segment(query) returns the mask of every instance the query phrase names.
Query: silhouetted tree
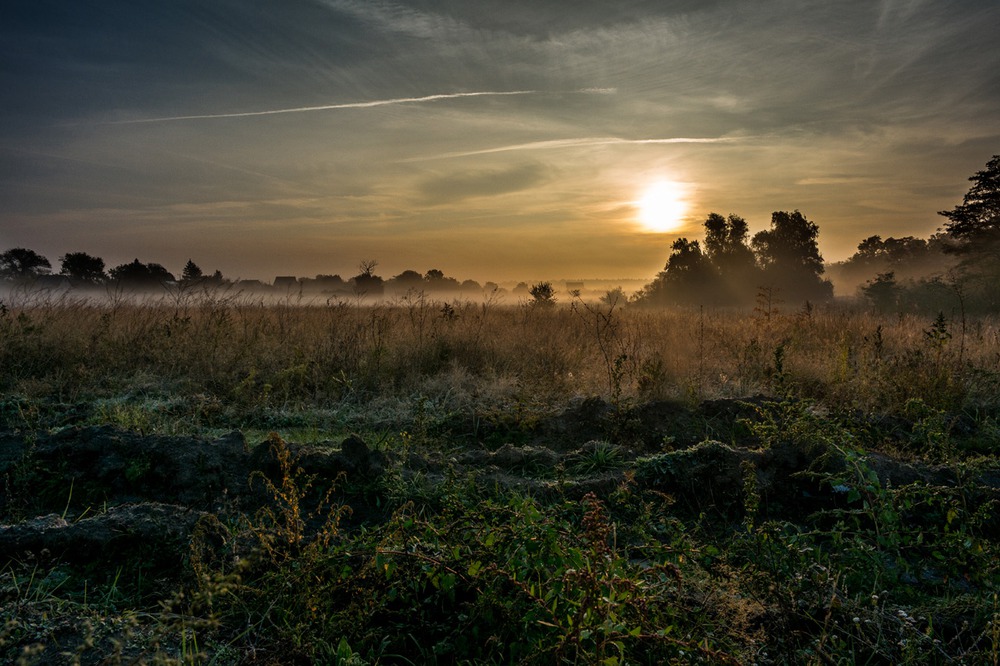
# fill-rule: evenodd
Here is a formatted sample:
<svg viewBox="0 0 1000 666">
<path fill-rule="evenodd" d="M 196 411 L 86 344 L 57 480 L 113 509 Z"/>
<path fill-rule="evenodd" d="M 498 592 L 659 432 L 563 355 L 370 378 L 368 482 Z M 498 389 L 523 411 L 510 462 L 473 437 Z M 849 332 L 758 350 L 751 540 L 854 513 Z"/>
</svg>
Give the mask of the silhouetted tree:
<svg viewBox="0 0 1000 666">
<path fill-rule="evenodd" d="M 884 240 L 879 235 L 874 235 L 863 240 L 858 246 L 858 251 L 851 257 L 857 262 L 870 265 L 900 266 L 923 257 L 931 246 L 927 240 L 910 236 L 899 238 L 890 237 Z"/>
<path fill-rule="evenodd" d="M 49 272 L 51 268 L 51 264 L 48 259 L 32 250 L 24 248 L 12 248 L 0 254 L 0 277 L 18 279 L 38 277 Z"/>
<path fill-rule="evenodd" d="M 352 279 L 356 293 L 362 295 L 381 296 L 384 292 L 384 279 L 374 273 L 378 263 L 376 260 L 362 260 L 359 264 L 360 273 Z"/>
<path fill-rule="evenodd" d="M 529 292 L 533 299 L 532 304 L 541 307 L 550 307 L 556 304 L 555 291 L 551 283 L 547 281 L 543 281 L 535 284 L 530 288 Z"/>
<path fill-rule="evenodd" d="M 201 268 L 190 259 L 189 258 L 182 271 L 182 281 L 186 283 L 195 282 L 201 280 L 204 276 Z"/>
<path fill-rule="evenodd" d="M 793 212 L 777 211 L 772 214 L 771 228 L 755 234 L 751 244 L 763 273 L 762 278 L 768 285 L 780 287 L 787 301 L 824 300 L 832 298 L 832 284 L 822 279 L 824 269 L 823 260 L 818 248 L 817 240 L 819 231 L 818 225 L 808 220 L 797 210 Z"/>
<path fill-rule="evenodd" d="M 969 178 L 974 184 L 963 197 L 963 203 L 948 211 L 942 211 L 938 213 L 950 220 L 944 227 L 951 235 L 963 242 L 961 249 L 968 252 L 981 253 L 985 251 L 996 254 L 1000 246 L 1000 155 L 994 155 L 983 170 Z"/>
<path fill-rule="evenodd" d="M 881 274 L 892 272 L 900 287 L 906 282 L 946 273 L 956 262 L 955 256 L 945 251 L 957 241 L 948 234 L 934 234 L 928 240 L 909 236 L 898 238 L 891 237 L 884 239 L 878 235 L 869 236 L 859 243 L 857 251 L 847 260 L 828 266 L 826 274 L 846 293 L 854 293 L 856 289 L 861 288 Z"/>
<path fill-rule="evenodd" d="M 749 227 L 746 221 L 741 217 L 731 213 L 726 219 L 718 213 L 710 213 L 705 222 L 704 227 L 706 231 L 704 243 L 704 253 L 721 272 L 739 272 L 754 264 L 754 256 L 749 244 Z"/>
<path fill-rule="evenodd" d="M 446 277 L 442 271 L 438 269 L 431 269 L 426 272 L 425 279 L 429 288 L 438 291 L 452 291 L 457 290 L 461 287 L 455 278 Z"/>
<path fill-rule="evenodd" d="M 939 212 L 950 220 L 945 228 L 958 243 L 951 249 L 962 258 L 958 266 L 958 279 L 962 284 L 962 307 L 980 311 L 997 311 L 1000 307 L 1000 290 L 997 286 L 1000 281 L 1000 155 L 994 155 L 983 170 L 968 179 L 974 183 L 963 198 L 963 203 L 951 210 Z"/>
<path fill-rule="evenodd" d="M 482 286 L 476 281 L 471 279 L 467 279 L 461 283 L 460 287 L 463 292 L 478 292 L 482 291 Z"/>
<path fill-rule="evenodd" d="M 113 281 L 126 286 L 137 287 L 152 287 L 175 281 L 175 277 L 164 267 L 157 263 L 144 264 L 136 258 L 133 262 L 116 266 L 109 271 L 110 277 Z"/>
<path fill-rule="evenodd" d="M 686 238 L 679 238 L 671 245 L 672 253 L 668 259 L 665 269 L 667 273 L 685 280 L 690 276 L 696 279 L 704 277 L 709 272 L 711 268 L 698 240 L 690 241 Z"/>
<path fill-rule="evenodd" d="M 716 213 L 710 213 L 704 224 L 705 229 L 704 254 L 714 268 L 720 281 L 714 286 L 719 290 L 710 300 L 721 304 L 725 303 L 732 304 L 750 301 L 753 297 L 758 279 L 755 256 L 749 245 L 749 226 L 743 217 L 731 214 L 726 218 Z"/>
<path fill-rule="evenodd" d="M 615 307 L 627 303 L 628 299 L 621 285 L 614 288 L 606 291 L 605 294 L 600 297 L 600 301 L 610 307 Z"/>
<path fill-rule="evenodd" d="M 152 263 L 147 264 L 148 271 L 154 280 L 159 283 L 175 282 L 176 280 L 173 274 L 168 271 L 165 267 L 160 264 L 151 262 Z"/>
<path fill-rule="evenodd" d="M 399 291 L 406 291 L 411 290 L 420 291 L 424 286 L 424 276 L 417 271 L 408 269 L 390 279 L 390 283 L 392 287 Z"/>
<path fill-rule="evenodd" d="M 330 274 L 318 274 L 315 278 L 317 284 L 321 289 L 325 291 L 342 289 L 347 285 L 339 274 L 328 275 Z"/>
<path fill-rule="evenodd" d="M 698 240 L 691 241 L 686 238 L 678 238 L 671 246 L 672 251 L 664 268 L 651 283 L 645 286 L 637 296 L 637 302 L 652 305 L 701 304 L 707 302 L 715 302 L 718 296 L 718 275 L 708 258 L 703 252 Z"/>
<path fill-rule="evenodd" d="M 882 312 L 892 312 L 897 308 L 900 296 L 900 289 L 896 281 L 894 272 L 889 271 L 878 275 L 861 288 L 862 293 L 872 304 L 878 310 Z"/>
<path fill-rule="evenodd" d="M 105 263 L 102 258 L 92 256 L 84 252 L 66 253 L 61 259 L 61 274 L 84 283 L 98 284 L 106 280 Z"/>
</svg>

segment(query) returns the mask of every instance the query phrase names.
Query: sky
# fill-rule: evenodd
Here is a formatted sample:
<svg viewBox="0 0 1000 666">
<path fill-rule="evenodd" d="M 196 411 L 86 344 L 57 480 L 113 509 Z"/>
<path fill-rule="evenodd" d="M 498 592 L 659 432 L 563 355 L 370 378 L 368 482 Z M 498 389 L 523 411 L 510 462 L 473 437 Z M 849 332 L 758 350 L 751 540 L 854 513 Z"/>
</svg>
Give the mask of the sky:
<svg viewBox="0 0 1000 666">
<path fill-rule="evenodd" d="M 867 235 L 928 237 L 946 221 L 936 213 L 960 203 L 972 175 L 1000 150 L 1000 4 L 993 0 L 544 0 L 284 0 L 277 2 L 238 0 L 3 0 L 0 17 L 0 249 L 28 246 L 57 263 L 62 254 L 82 251 L 104 258 L 109 267 L 138 258 L 179 272 L 189 258 L 207 272 L 270 281 L 276 275 L 357 274 L 359 261 L 375 259 L 382 276 L 434 268 L 463 280 L 650 277 L 662 269 L 676 237 L 700 238 L 707 213 L 741 214 L 754 232 L 768 227 L 772 210 L 799 210 L 820 227 L 819 246 L 827 262 L 846 259 Z"/>
</svg>

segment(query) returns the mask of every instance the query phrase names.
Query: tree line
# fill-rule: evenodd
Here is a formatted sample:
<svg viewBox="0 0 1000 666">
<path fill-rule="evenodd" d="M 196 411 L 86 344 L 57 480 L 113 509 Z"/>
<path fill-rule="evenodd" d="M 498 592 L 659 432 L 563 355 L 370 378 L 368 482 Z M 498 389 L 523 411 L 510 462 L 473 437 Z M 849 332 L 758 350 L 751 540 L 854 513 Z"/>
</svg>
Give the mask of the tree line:
<svg viewBox="0 0 1000 666">
<path fill-rule="evenodd" d="M 859 290 L 877 309 L 887 312 L 959 310 L 963 312 L 1000 312 L 1000 155 L 994 155 L 985 168 L 968 178 L 973 184 L 958 206 L 938 213 L 948 219 L 943 231 L 925 240 L 908 237 L 898 239 L 873 236 L 862 241 L 856 254 L 845 263 L 846 269 L 859 271 L 869 276 Z"/>
<path fill-rule="evenodd" d="M 398 293 L 410 291 L 467 292 L 491 291 L 499 288 L 495 282 L 488 282 L 483 285 L 474 280 L 459 281 L 438 269 L 430 269 L 424 273 L 409 269 L 387 280 L 375 272 L 378 262 L 374 260 L 364 260 L 359 263 L 358 274 L 346 279 L 336 274 L 319 274 L 315 278 L 279 277 L 275 279 L 275 286 L 291 289 L 305 289 L 330 293 L 347 293 L 377 296 L 384 294 L 387 289 Z M 179 278 L 157 262 L 143 263 L 139 259 L 107 269 L 104 259 L 84 252 L 70 252 L 60 257 L 60 270 L 55 275 L 63 277 L 75 286 L 96 286 L 112 284 L 136 288 L 150 288 L 173 284 L 184 286 L 198 285 L 211 286 L 233 284 L 218 271 L 207 274 L 192 260 L 187 261 Z M 18 247 L 0 253 L 0 279 L 29 282 L 52 274 L 53 265 L 48 258 L 30 249 Z M 243 281 L 250 284 L 257 281 Z"/>
<path fill-rule="evenodd" d="M 219 270 L 210 275 L 205 274 L 199 266 L 189 259 L 184 267 L 180 280 L 158 262 L 142 263 L 139 259 L 107 269 L 103 259 L 84 252 L 70 252 L 61 257 L 59 275 L 77 285 L 89 285 L 93 286 L 116 283 L 138 287 L 151 287 L 171 283 L 212 283 L 221 284 L 226 281 Z M 30 249 L 19 247 L 0 253 L 0 278 L 17 281 L 32 280 L 51 274 L 52 264 L 46 257 Z"/>
</svg>

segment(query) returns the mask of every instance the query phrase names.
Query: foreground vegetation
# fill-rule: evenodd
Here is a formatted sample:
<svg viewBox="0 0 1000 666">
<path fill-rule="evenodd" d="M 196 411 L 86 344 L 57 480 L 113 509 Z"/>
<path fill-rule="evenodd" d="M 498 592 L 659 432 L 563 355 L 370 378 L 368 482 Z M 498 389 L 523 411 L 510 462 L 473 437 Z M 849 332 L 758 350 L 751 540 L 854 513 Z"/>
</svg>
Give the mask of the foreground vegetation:
<svg viewBox="0 0 1000 666">
<path fill-rule="evenodd" d="M 25 663 L 999 663 L 1000 611 L 998 604 L 1000 319 L 882 315 L 846 306 L 791 308 L 770 293 L 752 310 L 643 310 L 616 303 L 436 303 L 417 293 L 390 304 L 263 302 L 221 291 L 139 303 L 7 298 L 0 309 L 0 408 L 3 540 L 100 527 L 138 503 L 181 503 L 184 514 L 157 504 L 145 513 L 190 522 L 172 553 L 136 545 L 75 559 L 72 551 L 7 549 L 0 572 L 0 656 Z M 232 470 L 246 482 L 188 496 L 173 492 L 157 469 L 169 463 L 159 452 L 195 442 L 207 451 L 190 466 L 211 468 L 208 452 L 232 445 Z M 72 448 L 101 441 L 76 458 Z"/>
</svg>

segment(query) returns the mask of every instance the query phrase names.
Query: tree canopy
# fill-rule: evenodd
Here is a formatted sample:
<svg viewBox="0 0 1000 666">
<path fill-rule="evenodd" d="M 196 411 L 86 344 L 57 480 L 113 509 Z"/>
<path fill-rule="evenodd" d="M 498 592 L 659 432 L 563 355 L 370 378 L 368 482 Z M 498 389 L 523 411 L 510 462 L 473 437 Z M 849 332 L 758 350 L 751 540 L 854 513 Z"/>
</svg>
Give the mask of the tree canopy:
<svg viewBox="0 0 1000 666">
<path fill-rule="evenodd" d="M 48 273 L 52 266 L 48 259 L 34 251 L 29 249 L 19 247 L 10 249 L 0 254 L 0 277 L 17 279 L 32 278 Z"/>
<path fill-rule="evenodd" d="M 64 255 L 61 259 L 61 274 L 81 282 L 94 284 L 98 284 L 106 280 L 105 263 L 102 258 L 93 256 L 85 252 L 72 252 Z"/>
<path fill-rule="evenodd" d="M 555 291 L 553 286 L 549 281 L 544 281 L 532 285 L 529 292 L 533 299 L 532 304 L 539 307 L 550 307 L 556 304 Z"/>
<path fill-rule="evenodd" d="M 961 204 L 950 210 L 938 212 L 949 220 L 945 225 L 946 230 L 954 237 L 964 242 L 962 246 L 966 251 L 979 252 L 988 250 L 994 252 L 1000 249 L 1000 155 L 994 155 L 985 168 L 969 178 L 973 185 L 965 195 Z"/>
<path fill-rule="evenodd" d="M 799 210 L 791 212 L 777 210 L 772 214 L 771 227 L 754 235 L 751 244 L 763 274 L 763 284 L 780 287 L 786 301 L 801 300 L 824 300 L 832 297 L 832 284 L 822 279 L 824 271 L 823 259 L 818 247 L 819 226 L 807 219 Z"/>
<path fill-rule="evenodd" d="M 109 271 L 110 278 L 121 285 L 135 287 L 149 287 L 158 286 L 170 282 L 176 282 L 175 277 L 164 267 L 157 263 L 144 264 L 136 258 L 133 262 L 116 266 Z"/>
</svg>

